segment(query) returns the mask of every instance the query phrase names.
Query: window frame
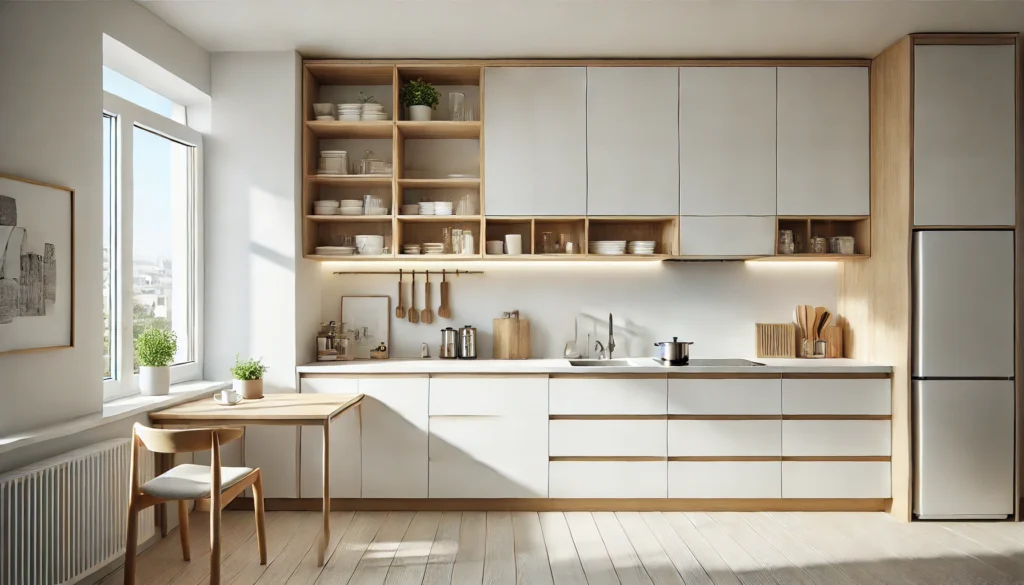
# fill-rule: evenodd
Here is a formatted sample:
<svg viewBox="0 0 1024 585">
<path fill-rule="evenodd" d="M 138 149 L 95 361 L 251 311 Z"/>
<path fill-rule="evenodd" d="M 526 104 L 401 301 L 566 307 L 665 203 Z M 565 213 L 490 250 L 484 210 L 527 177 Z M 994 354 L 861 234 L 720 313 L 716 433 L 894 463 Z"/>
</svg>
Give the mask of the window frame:
<svg viewBox="0 0 1024 585">
<path fill-rule="evenodd" d="M 172 384 L 203 379 L 204 258 L 203 203 L 203 137 L 200 132 L 108 92 L 104 92 L 104 114 L 114 117 L 114 149 L 116 154 L 112 230 L 115 248 L 111 262 L 115 294 L 113 320 L 114 334 L 111 340 L 112 378 L 103 380 L 104 402 L 139 393 L 139 375 L 134 373 L 133 314 L 133 213 L 133 136 L 136 127 L 192 147 L 192 197 L 189 203 L 188 218 L 194 229 L 189 259 L 192 267 L 191 308 L 193 315 L 192 351 L 193 361 L 171 366 L 170 376 Z"/>
</svg>

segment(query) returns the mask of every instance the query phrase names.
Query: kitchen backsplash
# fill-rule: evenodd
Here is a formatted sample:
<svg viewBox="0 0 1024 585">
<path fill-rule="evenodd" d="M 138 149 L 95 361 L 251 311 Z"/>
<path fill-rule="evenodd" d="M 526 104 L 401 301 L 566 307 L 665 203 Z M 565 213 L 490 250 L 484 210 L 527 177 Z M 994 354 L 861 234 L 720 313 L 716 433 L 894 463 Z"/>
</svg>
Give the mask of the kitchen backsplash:
<svg viewBox="0 0 1024 585">
<path fill-rule="evenodd" d="M 322 319 L 339 321 L 342 295 L 391 295 L 391 357 L 419 357 L 422 342 L 429 345 L 432 358 L 437 356 L 441 328 L 471 325 L 478 328 L 478 355 L 482 360 L 492 357 L 492 320 L 507 311 L 520 310 L 522 317 L 531 320 L 532 358 L 560 358 L 565 344 L 573 336 L 574 318 L 578 318 L 581 351 L 590 333 L 592 350 L 594 340 L 607 341 L 609 311 L 614 314 L 616 357 L 654 356 L 653 342 L 673 338 L 694 342 L 689 354 L 693 357 L 752 357 L 754 353 L 754 322 L 792 322 L 795 304 L 807 304 L 837 309 L 836 265 L 831 263 L 787 264 L 764 262 L 664 263 L 636 264 L 552 263 L 527 265 L 506 263 L 444 265 L 445 270 L 481 270 L 484 274 L 450 277 L 452 320 L 437 319 L 430 325 L 395 319 L 397 276 L 357 275 L 333 275 L 333 270 L 398 270 L 396 265 L 377 266 L 322 264 Z M 440 266 L 417 265 L 417 307 L 423 309 L 423 270 L 431 270 L 432 306 L 436 315 L 439 299 Z M 409 307 L 409 276 L 407 264 L 404 289 L 405 307 Z"/>
</svg>

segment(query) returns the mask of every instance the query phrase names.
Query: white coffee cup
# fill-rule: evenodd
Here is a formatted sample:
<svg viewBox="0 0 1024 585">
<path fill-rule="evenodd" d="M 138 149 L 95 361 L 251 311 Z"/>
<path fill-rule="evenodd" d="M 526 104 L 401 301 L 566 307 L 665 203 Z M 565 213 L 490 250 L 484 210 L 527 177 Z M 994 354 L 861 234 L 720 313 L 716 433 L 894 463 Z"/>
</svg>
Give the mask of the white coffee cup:
<svg viewBox="0 0 1024 585">
<path fill-rule="evenodd" d="M 502 255 L 504 243 L 499 240 L 486 241 L 486 251 L 488 255 Z"/>
<path fill-rule="evenodd" d="M 238 401 L 239 396 L 237 392 L 231 389 L 227 389 L 220 392 L 220 401 L 228 404 L 232 404 Z"/>
<path fill-rule="evenodd" d="M 522 255 L 522 236 L 519 234 L 509 234 L 505 236 L 506 252 L 509 255 Z"/>
</svg>

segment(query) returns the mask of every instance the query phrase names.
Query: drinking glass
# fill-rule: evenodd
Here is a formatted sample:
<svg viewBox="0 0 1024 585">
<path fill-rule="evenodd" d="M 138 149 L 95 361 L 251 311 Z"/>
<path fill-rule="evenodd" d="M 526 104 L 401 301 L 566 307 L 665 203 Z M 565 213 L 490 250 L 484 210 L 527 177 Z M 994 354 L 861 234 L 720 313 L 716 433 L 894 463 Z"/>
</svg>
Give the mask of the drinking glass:
<svg viewBox="0 0 1024 585">
<path fill-rule="evenodd" d="M 553 253 L 553 234 L 550 232 L 544 232 L 542 235 L 542 244 L 541 248 L 543 254 L 549 254 Z"/>
<path fill-rule="evenodd" d="M 455 121 L 461 121 L 465 120 L 465 95 L 460 92 L 452 92 L 448 94 L 449 104 L 450 120 Z"/>
</svg>

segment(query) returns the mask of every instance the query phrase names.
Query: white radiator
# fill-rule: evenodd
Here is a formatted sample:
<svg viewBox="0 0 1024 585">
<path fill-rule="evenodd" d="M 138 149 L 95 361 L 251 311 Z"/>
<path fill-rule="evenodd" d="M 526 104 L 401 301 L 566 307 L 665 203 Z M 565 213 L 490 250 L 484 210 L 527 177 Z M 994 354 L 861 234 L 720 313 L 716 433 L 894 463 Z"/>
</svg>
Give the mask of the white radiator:
<svg viewBox="0 0 1024 585">
<path fill-rule="evenodd" d="M 131 439 L 117 439 L 99 443 L 58 456 L 0 476 L 0 585 L 51 585 L 75 582 L 123 554 L 131 451 Z M 140 514 L 139 543 L 144 542 L 154 535 L 155 516 L 151 508 Z M 154 476 L 154 455 L 142 449 L 139 460 L 140 484 Z"/>
</svg>

